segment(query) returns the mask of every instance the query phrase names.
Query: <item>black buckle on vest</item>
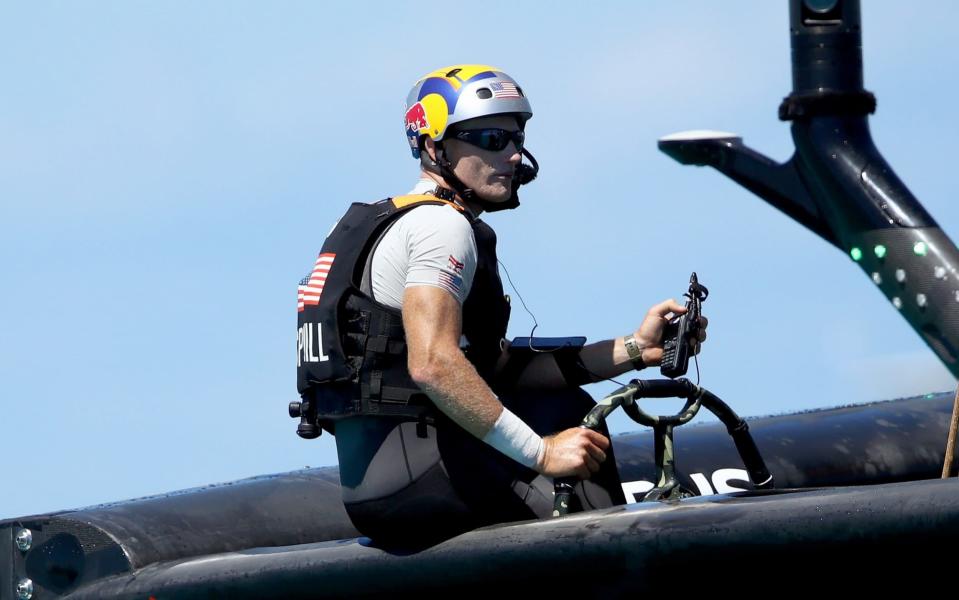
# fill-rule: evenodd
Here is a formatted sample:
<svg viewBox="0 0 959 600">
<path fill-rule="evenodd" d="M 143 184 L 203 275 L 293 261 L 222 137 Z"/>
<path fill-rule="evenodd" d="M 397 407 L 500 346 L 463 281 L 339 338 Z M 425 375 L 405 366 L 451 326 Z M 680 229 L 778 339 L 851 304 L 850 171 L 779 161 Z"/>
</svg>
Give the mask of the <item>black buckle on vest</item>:
<svg viewBox="0 0 959 600">
<path fill-rule="evenodd" d="M 348 327 L 348 331 L 355 332 L 368 333 L 372 316 L 370 311 L 360 310 L 356 310 L 353 316 L 347 320 Z M 351 308 L 351 302 L 347 301 L 347 308 Z"/>
<path fill-rule="evenodd" d="M 387 352 L 389 340 L 388 336 L 378 335 L 376 336 L 370 336 L 366 341 L 366 351 L 381 354 Z"/>
<path fill-rule="evenodd" d="M 456 191 L 438 186 L 430 193 L 434 196 L 440 199 L 448 201 L 453 201 L 456 196 Z"/>
</svg>

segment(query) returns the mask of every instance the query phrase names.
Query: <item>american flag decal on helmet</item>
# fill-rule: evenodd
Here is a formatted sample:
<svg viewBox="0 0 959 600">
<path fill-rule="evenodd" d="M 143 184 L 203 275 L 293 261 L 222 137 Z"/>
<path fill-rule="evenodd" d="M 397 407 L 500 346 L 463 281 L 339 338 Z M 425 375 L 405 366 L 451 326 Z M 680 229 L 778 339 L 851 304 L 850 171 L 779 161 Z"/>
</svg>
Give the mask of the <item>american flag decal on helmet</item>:
<svg viewBox="0 0 959 600">
<path fill-rule="evenodd" d="M 297 290 L 297 308 L 298 312 L 302 312 L 307 305 L 314 306 L 319 304 L 320 299 L 327 276 L 331 268 L 335 258 L 335 253 L 320 253 L 314 265 L 312 272 L 299 283 Z"/>
<path fill-rule="evenodd" d="M 508 82 L 493 82 L 489 84 L 495 98 L 519 98 L 521 97 L 520 93 L 515 84 Z"/>
</svg>

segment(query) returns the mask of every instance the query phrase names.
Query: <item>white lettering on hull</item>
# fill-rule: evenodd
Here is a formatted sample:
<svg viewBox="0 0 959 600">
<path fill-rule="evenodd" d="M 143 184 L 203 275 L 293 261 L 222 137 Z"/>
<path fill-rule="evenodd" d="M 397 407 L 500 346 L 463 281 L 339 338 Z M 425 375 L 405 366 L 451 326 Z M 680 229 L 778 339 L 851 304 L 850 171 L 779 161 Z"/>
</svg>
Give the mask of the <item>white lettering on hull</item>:
<svg viewBox="0 0 959 600">
<path fill-rule="evenodd" d="M 691 473 L 690 477 L 697 488 L 700 495 L 708 495 L 745 491 L 745 488 L 736 487 L 731 484 L 740 481 L 749 482 L 748 472 L 743 469 L 723 468 L 713 472 L 711 477 L 712 487 L 709 479 L 702 473 Z M 623 482 L 621 485 L 628 504 L 641 501 L 644 495 L 655 487 L 653 483 L 645 480 Z"/>
</svg>

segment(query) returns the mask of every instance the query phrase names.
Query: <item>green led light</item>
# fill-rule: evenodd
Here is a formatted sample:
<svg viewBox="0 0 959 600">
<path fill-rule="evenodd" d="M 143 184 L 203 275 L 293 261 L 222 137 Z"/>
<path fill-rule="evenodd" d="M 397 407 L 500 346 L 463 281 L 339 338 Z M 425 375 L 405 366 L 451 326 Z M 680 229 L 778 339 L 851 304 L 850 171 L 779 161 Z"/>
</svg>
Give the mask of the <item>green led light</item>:
<svg viewBox="0 0 959 600">
<path fill-rule="evenodd" d="M 927 254 L 928 248 L 925 242 L 921 241 L 916 242 L 913 248 L 913 252 L 918 256 L 924 256 Z"/>
<path fill-rule="evenodd" d="M 862 253 L 861 249 L 857 247 L 853 247 L 850 251 L 850 254 L 853 260 L 858 262 L 862 257 Z"/>
<path fill-rule="evenodd" d="M 930 399 L 934 397 L 935 395 L 931 393 L 927 394 L 926 394 L 925 398 L 928 399 Z"/>
<path fill-rule="evenodd" d="M 886 254 L 887 250 L 885 246 L 881 244 L 879 244 L 874 247 L 874 252 L 877 258 L 882 259 Z"/>
</svg>

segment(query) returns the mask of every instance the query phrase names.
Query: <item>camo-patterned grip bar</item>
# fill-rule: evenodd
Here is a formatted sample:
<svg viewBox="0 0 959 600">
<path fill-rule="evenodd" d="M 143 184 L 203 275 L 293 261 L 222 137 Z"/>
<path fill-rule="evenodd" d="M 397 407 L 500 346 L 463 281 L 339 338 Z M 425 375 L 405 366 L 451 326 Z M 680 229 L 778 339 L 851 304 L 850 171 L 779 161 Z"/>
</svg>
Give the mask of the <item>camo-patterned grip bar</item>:
<svg viewBox="0 0 959 600">
<path fill-rule="evenodd" d="M 598 431 L 601 427 L 608 415 L 621 405 L 631 405 L 636 389 L 635 385 L 630 384 L 619 388 L 599 401 L 584 418 L 579 427 Z M 552 516 L 556 517 L 568 514 L 577 478 L 573 477 L 555 478 L 554 485 L 554 507 Z"/>
<path fill-rule="evenodd" d="M 629 405 L 633 403 L 633 399 L 636 392 L 636 386 L 632 385 L 626 385 L 616 390 L 599 401 L 596 405 L 586 416 L 581 423 L 580 427 L 591 429 L 595 431 L 599 429 L 609 414 L 622 405 Z"/>
<path fill-rule="evenodd" d="M 624 410 L 629 417 L 639 424 L 654 427 L 658 425 L 670 425 L 677 426 L 687 423 L 697 414 L 701 404 L 701 393 L 703 389 L 684 378 L 678 379 L 634 380 L 630 383 L 636 387 L 632 403 L 624 405 Z M 660 398 L 678 397 L 687 399 L 685 405 L 676 415 L 651 415 L 640 408 L 638 400 L 649 397 Z"/>
</svg>

